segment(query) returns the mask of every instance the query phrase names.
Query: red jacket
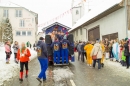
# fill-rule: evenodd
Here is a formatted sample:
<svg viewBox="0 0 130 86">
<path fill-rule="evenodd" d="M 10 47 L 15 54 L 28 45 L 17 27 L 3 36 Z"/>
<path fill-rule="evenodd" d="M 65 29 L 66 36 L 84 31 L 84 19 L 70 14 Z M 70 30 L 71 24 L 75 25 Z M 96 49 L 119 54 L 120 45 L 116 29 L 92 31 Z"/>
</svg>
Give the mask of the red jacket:
<svg viewBox="0 0 130 86">
<path fill-rule="evenodd" d="M 19 48 L 17 55 L 17 60 L 20 60 L 20 62 L 24 62 L 29 61 L 29 57 L 31 56 L 29 49 L 26 49 L 21 52 L 21 50 Z M 27 52 L 26 53 L 26 54 L 23 53 Z"/>
</svg>

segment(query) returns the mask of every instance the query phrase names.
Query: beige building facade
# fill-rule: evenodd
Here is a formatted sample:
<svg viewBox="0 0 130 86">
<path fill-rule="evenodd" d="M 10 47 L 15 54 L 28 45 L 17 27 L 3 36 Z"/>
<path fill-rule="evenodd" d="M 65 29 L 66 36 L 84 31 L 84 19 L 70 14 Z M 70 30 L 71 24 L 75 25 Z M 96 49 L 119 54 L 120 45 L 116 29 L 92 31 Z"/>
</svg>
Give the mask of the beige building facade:
<svg viewBox="0 0 130 86">
<path fill-rule="evenodd" d="M 13 35 L 13 41 L 18 41 L 20 43 L 25 42 L 25 43 L 29 41 L 32 44 L 34 44 L 37 39 L 38 22 L 38 14 L 31 11 L 23 7 L 8 7 L 0 6 L 0 19 L 1 21 L 7 19 L 5 18 L 9 18 L 10 22 L 11 23 L 13 32 L 12 31 Z"/>
<path fill-rule="evenodd" d="M 96 15 L 92 17 L 90 13 L 90 17 L 89 14 L 85 17 L 84 17 L 78 22 L 83 22 L 81 23 L 77 23 L 77 25 L 73 25 L 75 26 L 70 30 L 68 31 L 74 35 L 74 40 L 77 41 L 95 41 L 97 39 L 102 39 L 100 40 L 107 38 L 110 40 L 113 40 L 117 38 L 119 39 L 123 39 L 127 37 L 129 37 L 129 30 L 127 26 L 128 25 L 130 25 L 130 23 L 127 22 L 127 19 L 129 19 L 130 15 L 125 15 L 130 11 L 126 11 L 126 7 L 125 7 L 126 5 L 123 0 L 121 1 L 123 2 L 120 2 L 112 6 L 98 14 L 98 11 Z M 128 8 L 130 4 L 128 2 L 127 4 Z"/>
</svg>

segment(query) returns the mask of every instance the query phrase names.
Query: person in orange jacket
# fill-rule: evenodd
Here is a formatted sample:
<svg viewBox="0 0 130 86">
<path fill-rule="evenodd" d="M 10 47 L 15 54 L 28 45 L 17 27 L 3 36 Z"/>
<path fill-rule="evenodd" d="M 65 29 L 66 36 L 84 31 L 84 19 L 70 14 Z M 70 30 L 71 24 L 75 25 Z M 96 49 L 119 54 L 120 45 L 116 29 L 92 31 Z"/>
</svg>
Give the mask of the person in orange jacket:
<svg viewBox="0 0 130 86">
<path fill-rule="evenodd" d="M 21 47 L 18 51 L 17 56 L 17 61 L 20 61 L 20 76 L 19 81 L 23 81 L 23 75 L 24 65 L 26 70 L 26 74 L 25 78 L 29 77 L 28 76 L 28 64 L 29 58 L 31 55 L 29 49 L 28 50 L 25 46 L 25 43 L 23 43 L 22 42 Z"/>
<path fill-rule="evenodd" d="M 87 42 L 87 45 L 85 45 L 84 50 L 86 51 L 87 57 L 87 62 L 88 66 L 92 66 L 92 57 L 90 55 L 93 48 L 93 45 L 89 43 L 91 42 Z"/>
</svg>

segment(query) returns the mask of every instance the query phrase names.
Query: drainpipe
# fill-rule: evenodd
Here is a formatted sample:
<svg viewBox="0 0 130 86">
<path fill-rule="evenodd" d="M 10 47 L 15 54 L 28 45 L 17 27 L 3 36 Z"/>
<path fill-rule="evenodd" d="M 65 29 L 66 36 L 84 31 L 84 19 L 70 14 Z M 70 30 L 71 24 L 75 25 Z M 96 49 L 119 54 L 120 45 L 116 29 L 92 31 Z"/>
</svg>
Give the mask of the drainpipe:
<svg viewBox="0 0 130 86">
<path fill-rule="evenodd" d="M 128 10 L 127 5 L 127 0 L 125 0 L 125 15 L 126 27 L 126 37 L 128 37 L 128 19 L 127 8 Z"/>
</svg>

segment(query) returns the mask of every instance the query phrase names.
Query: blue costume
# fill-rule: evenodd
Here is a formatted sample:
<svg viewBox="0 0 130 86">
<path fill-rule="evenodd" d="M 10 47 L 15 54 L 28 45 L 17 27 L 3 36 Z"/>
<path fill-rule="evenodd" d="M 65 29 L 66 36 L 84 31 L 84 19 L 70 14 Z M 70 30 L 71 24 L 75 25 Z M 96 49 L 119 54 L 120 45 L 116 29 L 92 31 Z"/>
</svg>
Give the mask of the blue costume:
<svg viewBox="0 0 130 86">
<path fill-rule="evenodd" d="M 113 46 L 113 50 L 112 51 L 114 56 L 117 61 L 119 60 L 118 55 L 118 50 L 119 46 L 118 48 L 118 43 L 114 43 Z"/>
<path fill-rule="evenodd" d="M 59 64 L 60 60 L 60 46 L 61 48 L 60 43 L 59 41 L 56 41 L 52 43 L 51 46 L 52 48 L 53 46 L 54 56 L 54 63 L 55 63 Z M 56 59 L 57 59 L 57 60 L 56 61 Z"/>
<path fill-rule="evenodd" d="M 66 63 L 70 62 L 68 60 L 68 52 L 69 54 L 68 49 L 69 44 L 70 45 L 68 40 L 67 39 L 66 35 L 65 35 L 61 43 L 62 47 L 62 64 L 64 64 L 64 59 L 66 59 Z"/>
</svg>

